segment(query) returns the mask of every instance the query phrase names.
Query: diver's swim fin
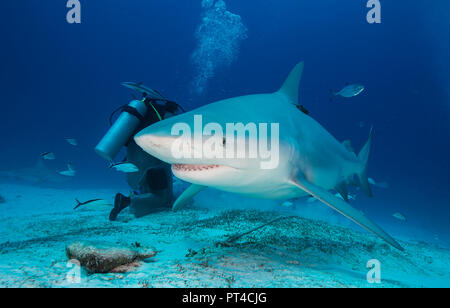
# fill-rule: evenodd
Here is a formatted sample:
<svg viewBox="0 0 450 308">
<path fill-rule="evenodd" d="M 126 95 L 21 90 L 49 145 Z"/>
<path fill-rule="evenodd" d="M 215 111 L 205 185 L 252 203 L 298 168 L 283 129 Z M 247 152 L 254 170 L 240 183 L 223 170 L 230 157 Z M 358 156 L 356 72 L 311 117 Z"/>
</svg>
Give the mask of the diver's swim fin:
<svg viewBox="0 0 450 308">
<path fill-rule="evenodd" d="M 196 185 L 197 184 L 193 184 L 185 190 L 178 198 L 173 205 L 172 208 L 173 211 L 177 211 L 185 207 L 192 199 L 196 195 L 201 191 L 206 188 L 206 186 Z"/>
<path fill-rule="evenodd" d="M 294 181 L 291 183 L 299 188 L 308 193 L 327 205 L 340 213 L 361 226 L 375 234 L 393 246 L 401 251 L 405 250 L 389 235 L 371 220 L 364 215 L 364 213 L 354 208 L 343 200 L 335 196 L 329 192 L 322 188 L 311 183 L 305 179 L 301 178 Z"/>
</svg>

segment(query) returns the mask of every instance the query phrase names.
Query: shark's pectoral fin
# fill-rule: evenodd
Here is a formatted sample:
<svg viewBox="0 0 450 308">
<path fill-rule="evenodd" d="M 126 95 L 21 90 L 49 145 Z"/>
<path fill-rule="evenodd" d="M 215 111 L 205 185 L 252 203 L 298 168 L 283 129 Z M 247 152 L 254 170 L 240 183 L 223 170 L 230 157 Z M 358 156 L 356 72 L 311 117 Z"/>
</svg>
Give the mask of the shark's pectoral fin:
<svg viewBox="0 0 450 308">
<path fill-rule="evenodd" d="M 298 179 L 292 182 L 293 184 L 316 198 L 327 205 L 345 216 L 361 226 L 366 229 L 372 232 L 396 248 L 402 251 L 404 250 L 395 240 L 372 221 L 364 215 L 364 213 L 354 208 L 344 201 L 322 188 L 315 185 L 311 183 L 305 179 Z"/>
<path fill-rule="evenodd" d="M 177 211 L 185 207 L 192 199 L 196 195 L 201 191 L 206 188 L 206 186 L 196 185 L 197 184 L 193 184 L 185 190 L 177 199 L 173 205 L 172 208 L 173 211 Z"/>
</svg>

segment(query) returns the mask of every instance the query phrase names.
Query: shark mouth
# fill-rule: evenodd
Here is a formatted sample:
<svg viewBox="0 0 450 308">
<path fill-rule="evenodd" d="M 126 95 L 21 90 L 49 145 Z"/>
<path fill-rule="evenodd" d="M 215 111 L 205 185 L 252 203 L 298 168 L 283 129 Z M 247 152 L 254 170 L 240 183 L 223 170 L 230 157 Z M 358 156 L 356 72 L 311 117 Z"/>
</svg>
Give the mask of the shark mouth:
<svg viewBox="0 0 450 308">
<path fill-rule="evenodd" d="M 218 169 L 223 167 L 225 166 L 217 165 L 207 165 L 189 164 L 173 164 L 172 167 L 174 171 L 185 172 L 205 171 L 209 171 L 214 169 Z"/>
<path fill-rule="evenodd" d="M 204 171 L 223 170 L 227 170 L 227 169 L 231 170 L 235 170 L 237 169 L 232 167 L 221 165 L 208 165 L 188 164 L 173 164 L 171 169 L 175 172 L 199 172 Z"/>
</svg>

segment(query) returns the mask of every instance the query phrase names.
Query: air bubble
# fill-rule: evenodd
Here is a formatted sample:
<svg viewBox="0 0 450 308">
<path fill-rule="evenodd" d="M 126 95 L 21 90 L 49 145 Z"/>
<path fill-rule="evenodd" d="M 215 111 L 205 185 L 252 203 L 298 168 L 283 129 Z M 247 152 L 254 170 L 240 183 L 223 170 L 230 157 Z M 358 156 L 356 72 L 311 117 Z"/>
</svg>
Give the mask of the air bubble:
<svg viewBox="0 0 450 308">
<path fill-rule="evenodd" d="M 193 92 L 199 95 L 203 94 L 207 86 L 208 82 L 214 75 L 218 68 L 229 66 L 237 57 L 241 42 L 247 38 L 247 29 L 243 23 L 240 16 L 227 11 L 226 4 L 224 0 L 202 0 L 203 13 L 202 22 L 197 29 L 196 34 L 197 46 L 191 57 L 192 62 L 195 68 L 195 76 L 192 85 Z"/>
</svg>

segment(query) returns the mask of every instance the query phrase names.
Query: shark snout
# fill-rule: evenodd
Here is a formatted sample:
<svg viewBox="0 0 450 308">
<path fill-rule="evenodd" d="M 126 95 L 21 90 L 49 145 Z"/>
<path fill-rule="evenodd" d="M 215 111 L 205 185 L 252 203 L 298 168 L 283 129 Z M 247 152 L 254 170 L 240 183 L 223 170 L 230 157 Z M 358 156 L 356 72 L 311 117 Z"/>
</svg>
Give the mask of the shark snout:
<svg viewBox="0 0 450 308">
<path fill-rule="evenodd" d="M 173 160 L 172 149 L 172 145 L 175 139 L 173 136 L 164 134 L 153 130 L 152 127 L 150 127 L 143 130 L 136 135 L 134 139 L 138 146 L 140 146 L 143 150 L 151 155 L 156 157 L 161 160 L 170 163 L 177 163 Z"/>
</svg>

